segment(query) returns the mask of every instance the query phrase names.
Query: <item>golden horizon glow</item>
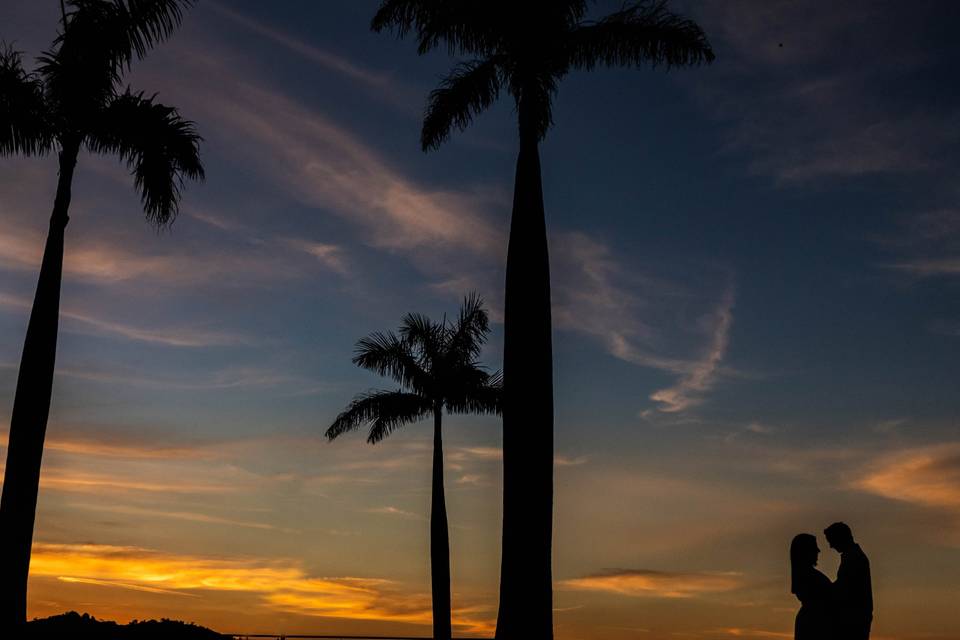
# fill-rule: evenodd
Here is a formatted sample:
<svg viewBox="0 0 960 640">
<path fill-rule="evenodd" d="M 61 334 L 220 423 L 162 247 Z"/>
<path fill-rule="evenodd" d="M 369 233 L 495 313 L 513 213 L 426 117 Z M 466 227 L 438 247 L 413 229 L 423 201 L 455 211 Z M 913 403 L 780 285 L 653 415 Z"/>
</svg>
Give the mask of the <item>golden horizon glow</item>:
<svg viewBox="0 0 960 640">
<path fill-rule="evenodd" d="M 555 640 L 789 640 L 799 602 L 790 591 L 790 540 L 811 531 L 821 540 L 820 569 L 833 580 L 840 560 L 821 535 L 830 521 L 848 522 L 874 567 L 875 640 L 958 640 L 960 636 L 960 395 L 955 391 L 960 346 L 960 209 L 953 157 L 960 149 L 960 93 L 949 90 L 958 12 L 891 2 L 842 3 L 826 12 L 816 2 L 690 1 L 667 2 L 702 26 L 717 52 L 717 64 L 666 75 L 638 69 L 569 75 L 555 97 L 556 124 L 540 148 L 547 233 L 553 358 L 553 616 Z M 478 292 L 490 313 L 490 338 L 476 358 L 491 370 L 503 369 L 505 268 L 516 184 L 517 120 L 505 88 L 495 106 L 429 156 L 417 148 L 424 103 L 440 72 L 457 64 L 439 50 L 425 65 L 409 42 L 374 35 L 365 28 L 376 3 L 212 0 L 191 3 L 181 26 L 124 79 L 197 124 L 206 181 L 185 185 L 176 223 L 159 231 L 143 219 L 143 202 L 124 159 L 82 150 L 74 176 L 63 260 L 53 391 L 45 435 L 27 605 L 29 618 L 75 611 L 113 620 L 176 618 L 227 633 L 431 636 L 433 442 L 430 421 L 407 425 L 373 448 L 361 429 L 330 444 L 323 433 L 355 394 L 395 383 L 352 363 L 357 338 L 394 329 L 407 312 L 452 320 L 465 293 Z M 503 557 L 503 424 L 499 416 L 450 415 L 443 418 L 443 469 L 454 636 L 494 636 Z M 57 155 L 0 157 L 0 413 L 0 453 L 4 453 L 58 176 Z M 58 2 L 0 1 L 0 41 L 15 42 L 29 74 L 62 23 Z M 583 17 L 591 23 L 619 3 L 596 2 Z"/>
<path fill-rule="evenodd" d="M 432 619 L 430 594 L 411 593 L 396 581 L 380 578 L 344 576 L 340 577 L 315 577 L 308 575 L 298 562 L 285 559 L 274 559 L 174 555 L 133 546 L 89 544 L 59 544 L 38 542 L 34 544 L 31 565 L 31 577 L 51 577 L 63 582 L 128 589 L 167 595 L 190 596 L 200 592 L 243 592 L 257 595 L 265 606 L 276 611 L 308 616 L 430 625 Z M 477 606 L 453 609 L 453 624 L 460 632 L 473 634 L 490 633 L 494 621 L 482 615 L 490 612 Z"/>
</svg>

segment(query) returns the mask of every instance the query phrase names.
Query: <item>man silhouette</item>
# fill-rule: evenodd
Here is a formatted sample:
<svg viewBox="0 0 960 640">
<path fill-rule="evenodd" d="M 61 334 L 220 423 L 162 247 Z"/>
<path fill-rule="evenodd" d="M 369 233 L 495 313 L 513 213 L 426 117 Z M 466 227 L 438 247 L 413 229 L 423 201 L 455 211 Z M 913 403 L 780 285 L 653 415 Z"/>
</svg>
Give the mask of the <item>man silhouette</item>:
<svg viewBox="0 0 960 640">
<path fill-rule="evenodd" d="M 850 527 L 842 522 L 835 522 L 824 531 L 829 546 L 841 554 L 841 560 L 834 586 L 834 591 L 837 608 L 837 640 L 869 640 L 873 614 L 873 604 L 871 578 L 869 560 L 859 545 L 855 542 Z"/>
</svg>

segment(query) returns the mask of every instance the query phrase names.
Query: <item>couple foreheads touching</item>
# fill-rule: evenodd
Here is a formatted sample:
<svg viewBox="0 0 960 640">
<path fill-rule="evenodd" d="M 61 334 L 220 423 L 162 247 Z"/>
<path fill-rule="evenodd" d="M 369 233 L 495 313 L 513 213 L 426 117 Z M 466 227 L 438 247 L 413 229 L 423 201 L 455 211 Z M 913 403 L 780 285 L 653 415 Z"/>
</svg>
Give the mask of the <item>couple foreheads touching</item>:
<svg viewBox="0 0 960 640">
<path fill-rule="evenodd" d="M 868 640 L 873 616 L 873 603 L 870 566 L 867 556 L 855 541 L 850 527 L 842 522 L 836 522 L 825 529 L 824 534 L 830 547 L 840 553 L 841 558 L 835 582 L 816 569 L 820 550 L 815 535 L 805 533 L 795 536 L 790 548 L 792 575 L 791 591 L 802 603 L 795 622 L 795 640 Z"/>
</svg>

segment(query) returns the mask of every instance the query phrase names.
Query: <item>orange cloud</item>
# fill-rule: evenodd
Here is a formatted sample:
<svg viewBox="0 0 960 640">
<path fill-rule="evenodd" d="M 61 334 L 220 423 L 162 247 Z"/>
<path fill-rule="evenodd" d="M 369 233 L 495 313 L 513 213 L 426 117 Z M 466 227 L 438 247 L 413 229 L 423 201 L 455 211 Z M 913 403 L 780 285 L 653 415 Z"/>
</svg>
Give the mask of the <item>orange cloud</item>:
<svg viewBox="0 0 960 640">
<path fill-rule="evenodd" d="M 152 255 L 142 250 L 133 250 L 129 242 L 107 238 L 92 240 L 81 238 L 72 239 L 64 257 L 64 277 L 104 285 L 114 285 L 143 281 L 151 281 L 169 287 L 177 287 L 208 284 L 218 285 L 239 280 L 250 283 L 259 283 L 298 275 L 298 271 L 284 257 L 265 250 L 252 253 L 248 246 L 242 252 L 220 251 L 214 254 L 187 253 L 169 244 L 156 246 L 159 252 Z M 17 206 L 0 210 L 0 220 L 4 225 L 4 234 L 0 241 L 0 267 L 13 270 L 34 272 L 39 267 L 45 240 L 42 231 L 23 224 L 29 217 L 17 211 Z M 79 203 L 77 215 L 85 215 L 83 203 Z"/>
<path fill-rule="evenodd" d="M 264 481 L 263 476 L 256 476 L 229 466 L 208 468 L 201 462 L 192 468 L 170 467 L 167 461 L 136 460 L 129 464 L 118 465 L 109 472 L 102 472 L 77 468 L 83 461 L 82 455 L 75 458 L 69 466 L 45 465 L 39 486 L 44 490 L 71 493 L 98 494 L 125 494 L 139 492 L 162 494 L 217 494 L 234 493 L 249 490 L 252 483 Z M 0 474 L 5 467 L 0 461 Z M 94 460 L 92 464 L 100 464 Z"/>
<path fill-rule="evenodd" d="M 425 519 L 421 515 L 392 506 L 384 506 L 382 507 L 370 508 L 362 510 L 368 513 L 399 516 L 405 518 L 418 519 Z"/>
<path fill-rule="evenodd" d="M 212 448 L 181 446 L 165 446 L 152 442 L 147 443 L 127 442 L 110 442 L 64 437 L 48 437 L 45 442 L 45 450 L 52 451 L 58 451 L 73 455 L 136 459 L 182 460 L 187 459 L 198 459 L 209 460 L 219 456 Z M 7 434 L 0 435 L 0 440 L 6 440 Z"/>
<path fill-rule="evenodd" d="M 134 459 L 163 460 L 210 460 L 224 455 L 220 449 L 227 443 L 219 442 L 205 444 L 170 444 L 157 438 L 149 438 L 131 433 L 132 427 L 112 428 L 92 428 L 87 425 L 52 423 L 44 443 L 44 450 L 61 452 L 68 455 Z M 9 436 L 9 431 L 0 431 L 0 449 L 4 448 Z M 54 432 L 66 432 L 64 436 Z M 69 433 L 80 431 L 81 435 Z"/>
<path fill-rule="evenodd" d="M 52 469 L 44 471 L 40 481 L 41 488 L 70 492 L 92 493 L 141 491 L 165 493 L 223 493 L 237 491 L 237 488 L 227 484 L 205 483 L 173 480 L 169 481 L 160 481 L 142 480 L 114 475 Z"/>
<path fill-rule="evenodd" d="M 171 595 L 186 597 L 195 597 L 194 594 L 185 593 L 167 589 L 163 589 L 115 581 L 94 579 L 90 578 L 82 578 L 62 576 L 58 576 L 58 580 L 67 583 L 87 584 L 99 586 L 104 586 L 120 588 L 151 593 Z"/>
<path fill-rule="evenodd" d="M 562 581 L 561 586 L 570 590 L 596 591 L 636 597 L 687 598 L 713 593 L 730 591 L 742 586 L 738 573 L 693 573 L 616 569 L 593 575 Z"/>
<path fill-rule="evenodd" d="M 170 595 L 194 595 L 198 592 L 245 592 L 259 595 L 264 605 L 276 611 L 301 615 L 363 620 L 388 621 L 428 625 L 432 619 L 430 594 L 414 591 L 394 581 L 378 578 L 354 577 L 312 577 L 297 563 L 284 559 L 269 560 L 246 558 L 211 557 L 169 554 L 137 547 L 89 544 L 34 543 L 30 576 L 55 578 L 62 581 L 109 587 L 117 587 Z M 492 620 L 480 615 L 491 613 L 483 608 L 474 606 L 454 610 L 454 624 L 464 632 L 479 633 L 492 631 Z"/>
<path fill-rule="evenodd" d="M 888 498 L 928 506 L 953 510 L 960 509 L 960 442 L 953 442 L 912 449 L 883 458 L 853 483 L 855 488 Z"/>
<path fill-rule="evenodd" d="M 756 629 L 732 627 L 730 628 L 724 628 L 716 630 L 715 634 L 737 638 L 794 638 L 794 632 L 778 632 Z"/>
</svg>

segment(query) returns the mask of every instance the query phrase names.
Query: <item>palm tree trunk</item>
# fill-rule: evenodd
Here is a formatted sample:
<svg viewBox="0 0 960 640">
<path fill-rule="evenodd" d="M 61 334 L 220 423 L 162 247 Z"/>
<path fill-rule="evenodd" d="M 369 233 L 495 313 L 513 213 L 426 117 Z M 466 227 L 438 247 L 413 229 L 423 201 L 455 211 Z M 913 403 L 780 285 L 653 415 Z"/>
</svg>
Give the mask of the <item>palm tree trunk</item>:
<svg viewBox="0 0 960 640">
<path fill-rule="evenodd" d="M 549 264 L 537 134 L 533 123 L 534 105 L 526 105 L 519 104 L 520 140 L 506 269 L 503 380 L 503 526 L 500 600 L 496 633 L 497 640 L 551 640 L 553 636 L 552 609 L 553 400 L 550 289 Z"/>
<path fill-rule="evenodd" d="M 433 640 L 451 640 L 450 554 L 448 525 L 444 489 L 442 440 L 441 433 L 442 407 L 436 406 L 434 410 L 434 439 L 433 462 L 432 497 L 430 531 L 433 622 Z"/>
<path fill-rule="evenodd" d="M 35 296 L 23 349 L 11 420 L 0 512 L 0 632 L 26 623 L 27 585 L 44 439 L 51 399 L 58 328 L 59 304 L 65 230 L 71 196 L 71 184 L 79 146 L 75 143 L 65 143 L 59 157 L 60 170 L 57 190 Z"/>
</svg>

